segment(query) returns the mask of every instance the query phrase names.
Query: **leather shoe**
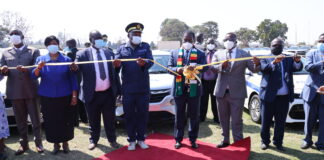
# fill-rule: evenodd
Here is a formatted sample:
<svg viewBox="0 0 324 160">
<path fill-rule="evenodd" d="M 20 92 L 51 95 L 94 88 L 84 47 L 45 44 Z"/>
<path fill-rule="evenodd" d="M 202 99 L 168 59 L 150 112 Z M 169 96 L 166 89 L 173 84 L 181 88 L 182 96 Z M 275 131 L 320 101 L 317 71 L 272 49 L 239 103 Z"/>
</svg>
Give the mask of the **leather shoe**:
<svg viewBox="0 0 324 160">
<path fill-rule="evenodd" d="M 226 143 L 222 142 L 222 143 L 217 145 L 217 148 L 224 148 L 230 145 L 228 144 L 230 143 Z"/>
<path fill-rule="evenodd" d="M 110 146 L 113 148 L 120 148 L 120 146 L 116 141 L 114 142 L 110 142 Z"/>
<path fill-rule="evenodd" d="M 54 147 L 52 153 L 54 155 L 55 155 L 59 152 L 61 147 L 59 143 L 54 143 Z"/>
<path fill-rule="evenodd" d="M 36 149 L 38 153 L 43 153 L 44 151 L 44 147 L 41 145 L 37 146 L 36 145 Z"/>
<path fill-rule="evenodd" d="M 264 143 L 261 143 L 261 149 L 264 150 L 268 149 L 269 145 Z"/>
<path fill-rule="evenodd" d="M 191 142 L 191 148 L 197 149 L 198 148 L 198 144 L 195 142 Z"/>
<path fill-rule="evenodd" d="M 27 145 L 26 147 L 20 146 L 19 148 L 15 153 L 15 155 L 20 155 L 27 151 L 29 148 Z"/>
<path fill-rule="evenodd" d="M 175 147 L 175 149 L 178 149 L 182 147 L 182 144 L 180 142 L 176 142 Z"/>
<path fill-rule="evenodd" d="M 311 147 L 313 145 L 304 141 L 300 148 L 303 149 L 307 149 Z"/>
<path fill-rule="evenodd" d="M 285 151 L 284 147 L 281 145 L 276 145 L 277 150 L 281 151 Z"/>
<path fill-rule="evenodd" d="M 94 143 L 90 143 L 88 147 L 89 150 L 93 150 L 96 146 L 96 144 Z"/>
<path fill-rule="evenodd" d="M 62 144 L 63 149 L 63 153 L 64 153 L 66 154 L 70 152 L 69 146 L 68 142 L 63 142 L 63 146 Z"/>
</svg>

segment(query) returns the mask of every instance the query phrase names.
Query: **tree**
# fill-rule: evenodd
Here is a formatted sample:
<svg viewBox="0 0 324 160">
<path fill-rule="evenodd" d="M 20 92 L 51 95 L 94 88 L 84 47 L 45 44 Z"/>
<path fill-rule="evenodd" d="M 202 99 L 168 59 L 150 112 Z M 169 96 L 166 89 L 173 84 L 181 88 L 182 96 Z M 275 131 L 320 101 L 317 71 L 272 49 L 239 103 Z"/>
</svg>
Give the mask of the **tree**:
<svg viewBox="0 0 324 160">
<path fill-rule="evenodd" d="M 9 30 L 9 31 L 14 29 L 18 29 L 22 31 L 26 38 L 27 37 L 28 39 L 28 34 L 31 29 L 32 29 L 32 25 L 28 22 L 29 21 L 18 13 L 17 12 L 5 11 L 0 14 L 0 25 L 5 28 Z"/>
<path fill-rule="evenodd" d="M 205 39 L 212 38 L 216 40 L 218 38 L 219 32 L 218 26 L 217 22 L 212 21 L 208 21 L 206 22 L 201 25 L 196 25 L 192 27 L 192 30 L 196 33 L 203 33 Z"/>
<path fill-rule="evenodd" d="M 181 41 L 182 37 L 184 32 L 189 29 L 188 25 L 181 21 L 177 19 L 170 19 L 166 18 L 162 23 L 160 27 L 160 36 L 162 37 L 162 41 Z"/>
<path fill-rule="evenodd" d="M 266 19 L 260 23 L 258 27 L 257 25 L 257 31 L 258 37 L 261 43 L 265 46 L 270 46 L 271 42 L 274 38 L 280 37 L 284 39 L 288 38 L 284 35 L 287 33 L 288 29 L 287 25 L 286 23 L 282 23 L 278 20 L 277 20 L 273 22 L 269 19 Z"/>
<path fill-rule="evenodd" d="M 249 43 L 252 41 L 256 41 L 257 39 L 257 35 L 256 31 L 246 28 L 240 28 L 239 30 L 235 31 L 236 36 L 237 34 L 237 38 L 241 43 L 242 41 L 242 46 L 245 47 L 249 47 Z"/>
</svg>

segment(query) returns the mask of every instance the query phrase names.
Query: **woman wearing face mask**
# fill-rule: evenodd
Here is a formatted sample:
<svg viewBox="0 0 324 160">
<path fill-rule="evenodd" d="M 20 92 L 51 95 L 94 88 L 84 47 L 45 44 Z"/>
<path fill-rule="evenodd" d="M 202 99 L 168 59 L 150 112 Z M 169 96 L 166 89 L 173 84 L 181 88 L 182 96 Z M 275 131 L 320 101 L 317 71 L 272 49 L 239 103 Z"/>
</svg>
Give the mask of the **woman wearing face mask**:
<svg viewBox="0 0 324 160">
<path fill-rule="evenodd" d="M 55 63 L 71 62 L 71 59 L 59 52 L 59 40 L 54 36 L 50 36 L 45 39 L 45 45 L 49 53 L 43 56 L 38 57 L 36 61 L 37 66 L 32 73 L 32 77 L 36 78 L 40 77 L 41 81 L 38 92 L 41 98 L 42 114 L 43 112 L 45 134 L 48 142 L 54 143 L 54 147 L 53 154 L 57 154 L 61 148 L 60 143 L 63 143 L 63 152 L 68 154 L 69 150 L 68 141 L 74 138 L 74 121 L 75 107 L 74 107 L 77 103 L 77 92 L 78 88 L 76 75 L 71 71 L 69 65 L 62 65 L 54 66 L 46 65 L 44 64 Z"/>
</svg>

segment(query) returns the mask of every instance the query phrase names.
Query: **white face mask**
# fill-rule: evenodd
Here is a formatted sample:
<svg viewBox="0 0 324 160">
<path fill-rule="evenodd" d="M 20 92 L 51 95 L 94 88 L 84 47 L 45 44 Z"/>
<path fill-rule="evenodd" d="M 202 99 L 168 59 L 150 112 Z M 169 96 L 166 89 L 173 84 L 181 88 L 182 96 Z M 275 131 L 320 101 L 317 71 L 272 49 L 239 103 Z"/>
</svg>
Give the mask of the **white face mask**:
<svg viewBox="0 0 324 160">
<path fill-rule="evenodd" d="M 215 48 L 215 44 L 208 44 L 207 47 L 208 50 L 214 50 Z"/>
<path fill-rule="evenodd" d="M 14 45 L 18 45 L 19 44 L 22 42 L 21 37 L 22 36 L 16 35 L 11 35 L 10 38 L 10 42 L 14 44 Z"/>
<path fill-rule="evenodd" d="M 137 45 L 141 43 L 141 37 L 137 36 L 133 36 L 132 39 L 132 43 L 136 45 Z"/>
<path fill-rule="evenodd" d="M 235 45 L 233 41 L 225 41 L 224 43 L 224 47 L 228 50 L 232 49 L 234 46 Z"/>
<path fill-rule="evenodd" d="M 186 50 L 188 50 L 192 48 L 193 46 L 193 44 L 188 42 L 186 42 L 182 44 L 182 47 Z"/>
</svg>

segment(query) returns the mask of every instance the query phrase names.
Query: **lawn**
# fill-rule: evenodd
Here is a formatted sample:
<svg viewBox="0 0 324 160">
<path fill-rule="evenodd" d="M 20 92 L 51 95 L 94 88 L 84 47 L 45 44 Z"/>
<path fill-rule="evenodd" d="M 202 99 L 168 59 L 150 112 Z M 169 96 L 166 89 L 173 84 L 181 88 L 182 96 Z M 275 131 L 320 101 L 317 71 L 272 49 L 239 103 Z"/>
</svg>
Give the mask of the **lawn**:
<svg viewBox="0 0 324 160">
<path fill-rule="evenodd" d="M 54 146 L 44 140 L 44 146 L 46 150 L 42 155 L 35 152 L 34 144 L 32 141 L 32 136 L 30 131 L 29 136 L 30 141 L 29 145 L 31 149 L 23 155 L 15 157 L 14 152 L 18 147 L 18 131 L 14 128 L 11 129 L 11 137 L 5 141 L 8 148 L 6 149 L 8 156 L 8 160 L 44 160 L 42 159 L 51 160 L 65 159 L 68 160 L 89 160 L 93 158 L 98 157 L 108 152 L 113 151 L 108 144 L 105 134 L 102 127 L 102 135 L 97 148 L 92 151 L 87 150 L 89 136 L 88 132 L 87 125 L 81 124 L 75 130 L 75 138 L 70 143 L 71 152 L 68 155 L 61 152 L 57 155 L 53 155 L 50 153 Z M 260 160 L 264 159 L 269 160 L 310 160 L 317 160 L 324 159 L 324 154 L 314 149 L 301 150 L 300 147 L 301 141 L 304 137 L 303 132 L 303 124 L 287 124 L 284 141 L 285 152 L 278 152 L 273 146 L 269 149 L 264 151 L 260 149 L 260 137 L 259 133 L 260 129 L 260 125 L 251 121 L 248 113 L 244 113 L 244 137 L 250 136 L 252 140 L 251 156 L 250 157 L 251 160 Z M 221 140 L 221 130 L 219 125 L 213 123 L 210 111 L 209 110 L 208 118 L 206 122 L 200 124 L 199 140 L 217 145 Z M 156 132 L 172 135 L 173 133 L 173 124 L 165 122 L 163 123 L 149 124 L 148 134 Z M 123 127 L 119 126 L 117 129 L 118 143 L 127 146 L 126 133 Z M 317 141 L 317 136 L 314 136 L 312 140 Z M 317 135 L 318 126 L 314 134 Z M 271 130 L 272 134 L 273 130 Z"/>
</svg>

